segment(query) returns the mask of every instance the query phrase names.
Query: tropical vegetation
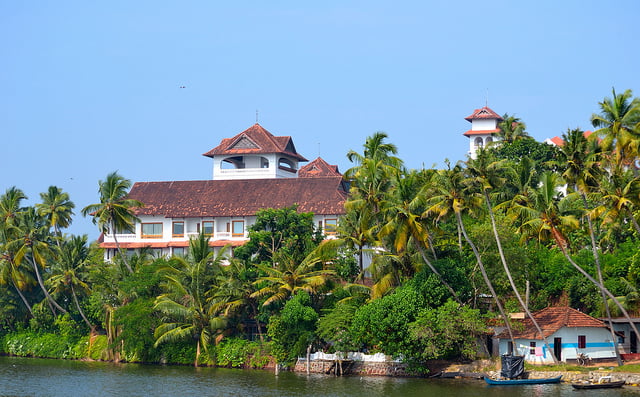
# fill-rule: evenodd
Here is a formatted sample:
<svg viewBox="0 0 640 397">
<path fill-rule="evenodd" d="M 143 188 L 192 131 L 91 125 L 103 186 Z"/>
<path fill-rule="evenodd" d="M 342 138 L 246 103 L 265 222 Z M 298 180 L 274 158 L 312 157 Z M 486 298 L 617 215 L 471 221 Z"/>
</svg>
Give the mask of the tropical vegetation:
<svg viewBox="0 0 640 397">
<path fill-rule="evenodd" d="M 192 239 L 184 256 L 156 257 L 147 249 L 120 253 L 106 261 L 97 243 L 63 232 L 72 223 L 75 206 L 68 194 L 53 185 L 40 195 L 40 203 L 25 206 L 27 196 L 17 187 L 8 187 L 0 197 L 0 351 L 8 354 L 161 363 L 257 367 L 275 363 L 287 365 L 311 351 L 362 351 L 400 357 L 419 373 L 431 359 L 472 359 L 478 354 L 477 343 L 496 324 L 511 330 L 510 311 L 532 312 L 552 304 L 568 305 L 598 317 L 640 316 L 640 173 L 640 101 L 628 90 L 620 94 L 613 90 L 592 116 L 593 134 L 574 128 L 562 133 L 564 144 L 559 147 L 539 143 L 528 135 L 524 121 L 505 114 L 499 141 L 479 151 L 475 159 L 446 164 L 444 168 L 407 169 L 386 133 L 377 132 L 365 140 L 362 153 L 352 150 L 346 154 L 354 166 L 345 172 L 351 192 L 334 239 L 325 240 L 313 223 L 313 213 L 301 213 L 296 207 L 261 210 L 249 233 L 250 241 L 242 246 L 213 252 L 205 235 Z M 98 183 L 98 202 L 81 209 L 83 215 L 90 216 L 101 232 L 131 230 L 140 203 L 127 197 L 131 181 L 114 172 Z"/>
</svg>

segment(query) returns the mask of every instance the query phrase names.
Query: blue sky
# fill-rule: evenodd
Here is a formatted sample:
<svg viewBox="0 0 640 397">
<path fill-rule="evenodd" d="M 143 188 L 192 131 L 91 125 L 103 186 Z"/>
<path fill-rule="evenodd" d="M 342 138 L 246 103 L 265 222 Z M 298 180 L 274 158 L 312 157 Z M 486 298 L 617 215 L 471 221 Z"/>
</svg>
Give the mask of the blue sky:
<svg viewBox="0 0 640 397">
<path fill-rule="evenodd" d="M 564 133 L 569 128 L 590 129 L 589 118 L 610 91 L 630 89 L 640 97 L 639 27 L 640 1 L 623 0 L 610 3 L 602 1 L 337 1 L 270 1 L 0 1 L 0 40 L 2 48 L 0 82 L 0 193 L 14 185 L 25 191 L 33 205 L 50 184 L 67 191 L 78 208 L 70 233 L 98 236 L 95 226 L 79 215 L 81 207 L 98 201 L 97 183 L 113 170 L 134 181 L 192 180 L 210 179 L 212 162 L 201 154 L 255 123 L 257 110 L 260 124 L 275 135 L 291 135 L 299 152 L 310 160 L 320 156 L 343 171 L 351 166 L 345 155 L 351 149 L 361 152 L 365 138 L 380 130 L 386 132 L 409 168 L 441 166 L 446 157 L 453 161 L 464 159 L 469 145 L 462 133 L 470 127 L 464 118 L 487 102 L 498 114 L 512 113 L 526 122 L 530 135 L 540 140 Z"/>
</svg>

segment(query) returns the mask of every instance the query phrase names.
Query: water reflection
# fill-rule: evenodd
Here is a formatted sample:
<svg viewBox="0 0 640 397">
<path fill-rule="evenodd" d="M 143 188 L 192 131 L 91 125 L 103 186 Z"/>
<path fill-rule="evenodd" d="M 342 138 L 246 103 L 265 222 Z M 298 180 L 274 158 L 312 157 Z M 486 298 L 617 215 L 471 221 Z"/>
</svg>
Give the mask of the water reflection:
<svg viewBox="0 0 640 397">
<path fill-rule="evenodd" d="M 494 396 L 498 397 L 545 396 L 577 397 L 577 393 L 568 385 L 488 386 L 481 381 L 473 380 L 446 379 L 442 380 L 375 377 L 340 377 L 287 373 L 282 373 L 276 377 L 271 371 L 237 370 L 209 368 L 175 367 L 128 364 L 118 365 L 109 363 L 30 359 L 0 357 L 0 396 L 211 396 L 262 396 L 266 397 L 353 396 L 375 397 L 380 396 L 426 396 L 445 397 L 452 396 L 471 397 Z M 615 391 L 589 391 L 589 396 L 616 396 L 629 395 L 640 396 L 635 390 L 625 390 Z"/>
</svg>

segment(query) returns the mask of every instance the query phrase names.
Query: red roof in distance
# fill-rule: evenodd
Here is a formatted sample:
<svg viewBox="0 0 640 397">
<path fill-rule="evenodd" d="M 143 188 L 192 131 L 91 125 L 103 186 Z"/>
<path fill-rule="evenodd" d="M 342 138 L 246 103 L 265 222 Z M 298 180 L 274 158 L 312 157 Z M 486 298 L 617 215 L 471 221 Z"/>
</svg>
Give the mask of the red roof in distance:
<svg viewBox="0 0 640 397">
<path fill-rule="evenodd" d="M 275 153 L 286 154 L 300 161 L 309 161 L 297 152 L 290 136 L 275 136 L 257 123 L 231 138 L 226 138 L 222 140 L 220 144 L 202 155 L 209 157 L 216 155 L 236 155 L 259 154 L 266 154 Z"/>
<path fill-rule="evenodd" d="M 469 116 L 464 119 L 470 122 L 477 119 L 494 119 L 500 121 L 504 119 L 491 109 L 486 106 L 479 109 L 475 109 L 473 113 Z"/>
</svg>

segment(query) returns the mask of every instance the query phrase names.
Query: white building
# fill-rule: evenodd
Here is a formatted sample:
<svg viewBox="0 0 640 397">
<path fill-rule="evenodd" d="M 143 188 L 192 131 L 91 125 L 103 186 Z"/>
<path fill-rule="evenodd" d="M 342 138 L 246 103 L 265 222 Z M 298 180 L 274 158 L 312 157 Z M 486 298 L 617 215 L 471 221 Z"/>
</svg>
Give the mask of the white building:
<svg viewBox="0 0 640 397">
<path fill-rule="evenodd" d="M 463 133 L 463 135 L 469 137 L 469 150 L 468 155 L 473 159 L 475 159 L 477 148 L 485 147 L 491 143 L 499 140 L 498 134 L 500 131 L 498 124 L 503 120 L 499 115 L 486 106 L 479 109 L 475 109 L 473 113 L 464 119 L 471 123 L 471 129 Z"/>
<path fill-rule="evenodd" d="M 569 307 L 548 307 L 532 314 L 545 335 L 548 343 L 558 361 L 575 363 L 580 354 L 584 354 L 594 362 L 607 362 L 616 360 L 614 343 L 610 331 L 602 321 Z M 506 330 L 498 334 L 500 355 L 513 353 L 517 355 L 524 355 L 526 362 L 537 364 L 552 364 L 553 360 L 546 347 L 542 338 L 537 331 L 530 319 L 523 320 L 521 326 L 515 324 L 513 332 L 516 344 L 515 350 Z"/>
<path fill-rule="evenodd" d="M 308 161 L 297 152 L 291 138 L 274 136 L 257 123 L 246 130 L 231 138 L 223 139 L 219 145 L 203 154 L 213 159 L 213 180 L 188 181 L 140 182 L 134 184 L 128 196 L 145 204 L 134 212 L 141 221 L 136 223 L 134 233 L 105 234 L 102 239 L 101 247 L 105 248 L 105 259 L 110 260 L 116 253 L 116 238 L 121 249 L 132 250 L 149 247 L 159 255 L 183 254 L 189 243 L 189 238 L 202 232 L 210 237 L 210 246 L 219 248 L 227 245 L 238 246 L 246 242 L 248 229 L 255 221 L 255 215 L 258 210 L 266 208 L 282 208 L 297 205 L 300 212 L 313 212 L 315 225 L 328 237 L 335 235 L 339 216 L 345 213 L 344 205 L 348 192 L 348 186 L 336 166 L 330 165 L 320 158 L 301 168 L 298 163 Z"/>
</svg>

